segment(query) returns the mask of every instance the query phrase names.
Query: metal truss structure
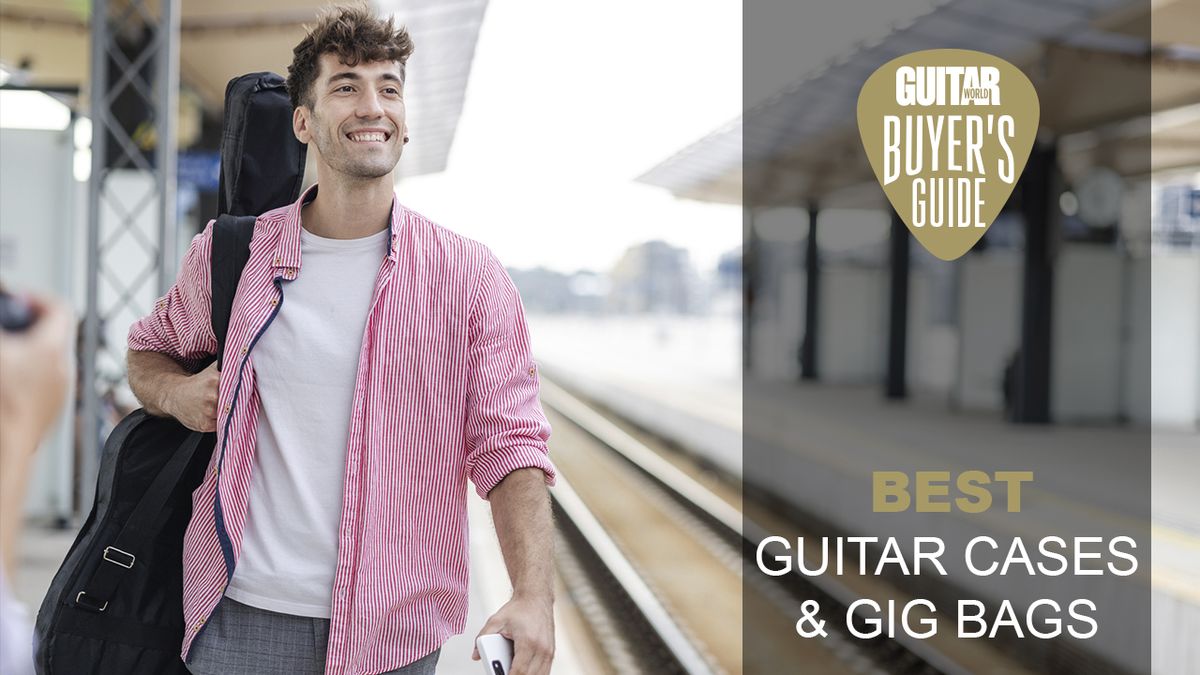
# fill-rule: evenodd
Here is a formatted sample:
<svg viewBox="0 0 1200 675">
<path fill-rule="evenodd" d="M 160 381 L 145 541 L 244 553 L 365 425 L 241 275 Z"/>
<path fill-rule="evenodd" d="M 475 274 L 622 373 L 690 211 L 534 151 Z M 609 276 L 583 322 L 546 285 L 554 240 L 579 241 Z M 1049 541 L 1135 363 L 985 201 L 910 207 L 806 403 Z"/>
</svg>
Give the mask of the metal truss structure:
<svg viewBox="0 0 1200 675">
<path fill-rule="evenodd" d="M 178 222 L 176 211 L 176 124 L 179 83 L 179 50 L 180 16 L 179 0 L 93 0 L 91 27 L 91 69 L 89 103 L 92 126 L 92 166 L 87 205 L 87 305 L 81 366 L 85 428 L 80 429 L 82 454 L 80 468 L 81 508 L 86 511 L 91 501 L 99 463 L 101 436 L 107 429 L 104 371 L 117 374 L 108 378 L 119 382 L 124 371 L 124 341 L 113 339 L 106 327 L 128 325 L 130 321 L 147 313 L 154 298 L 166 292 L 175 277 Z M 145 114 L 136 129 L 128 129 L 130 103 Z"/>
</svg>

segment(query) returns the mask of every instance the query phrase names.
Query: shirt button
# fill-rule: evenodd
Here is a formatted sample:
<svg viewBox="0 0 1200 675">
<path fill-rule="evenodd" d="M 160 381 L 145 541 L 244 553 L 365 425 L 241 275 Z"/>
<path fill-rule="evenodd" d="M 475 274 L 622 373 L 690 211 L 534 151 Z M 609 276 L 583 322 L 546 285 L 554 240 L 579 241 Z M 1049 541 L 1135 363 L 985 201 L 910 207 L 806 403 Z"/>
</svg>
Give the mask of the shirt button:
<svg viewBox="0 0 1200 675">
<path fill-rule="evenodd" d="M 241 355 L 245 355 L 248 354 L 248 347 L 243 347 L 240 351 Z"/>
<path fill-rule="evenodd" d="M 228 405 L 226 405 L 223 410 L 227 414 L 231 411 L 231 407 Z"/>
<path fill-rule="evenodd" d="M 535 375 L 536 369 L 535 367 L 530 367 L 528 371 L 529 375 L 531 376 Z"/>
<path fill-rule="evenodd" d="M 274 265 L 278 266 L 281 265 L 282 261 L 280 257 L 276 257 L 274 260 Z"/>
<path fill-rule="evenodd" d="M 203 622 L 199 622 L 192 626 L 192 632 L 197 633 L 201 630 L 204 624 Z"/>
<path fill-rule="evenodd" d="M 278 305 L 278 299 L 273 297 L 270 301 L 270 305 L 274 307 Z"/>
</svg>

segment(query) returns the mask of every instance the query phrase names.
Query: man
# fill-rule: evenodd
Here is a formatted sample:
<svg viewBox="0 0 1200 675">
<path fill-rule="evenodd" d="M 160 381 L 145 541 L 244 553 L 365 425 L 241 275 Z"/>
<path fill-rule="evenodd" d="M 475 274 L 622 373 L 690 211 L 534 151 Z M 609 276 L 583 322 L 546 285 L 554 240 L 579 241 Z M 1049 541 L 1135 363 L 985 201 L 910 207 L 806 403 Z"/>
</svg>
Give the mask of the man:
<svg viewBox="0 0 1200 675">
<path fill-rule="evenodd" d="M 554 656 L 552 530 L 546 486 L 555 476 L 545 448 L 550 429 L 537 401 L 538 382 L 519 296 L 502 266 L 486 247 L 435 225 L 393 199 L 393 171 L 408 140 L 403 96 L 406 60 L 414 48 L 407 33 L 357 7 L 327 12 L 295 50 L 288 80 L 297 138 L 313 147 L 318 182 L 294 204 L 260 216 L 233 308 L 222 371 L 190 372 L 217 347 L 209 325 L 211 225 L 193 240 L 173 288 L 129 331 L 129 384 L 150 412 L 175 417 L 192 429 L 218 432 L 217 445 L 205 480 L 194 496 L 194 512 L 184 543 L 184 660 L 194 673 L 432 674 L 444 639 L 463 630 L 467 603 L 467 479 L 489 501 L 514 591 L 511 600 L 491 617 L 480 633 L 500 632 L 515 641 L 514 673 L 545 675 Z"/>
</svg>

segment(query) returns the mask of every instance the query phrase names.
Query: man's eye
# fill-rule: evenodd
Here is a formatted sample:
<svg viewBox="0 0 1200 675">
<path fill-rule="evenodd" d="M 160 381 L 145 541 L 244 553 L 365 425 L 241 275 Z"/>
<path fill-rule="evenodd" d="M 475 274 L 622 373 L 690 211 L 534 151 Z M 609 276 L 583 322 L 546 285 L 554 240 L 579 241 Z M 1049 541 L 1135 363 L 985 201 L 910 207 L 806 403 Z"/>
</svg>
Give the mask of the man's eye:
<svg viewBox="0 0 1200 675">
<path fill-rule="evenodd" d="M 384 90 L 385 92 L 390 94 L 399 95 L 400 91 L 395 88 L 389 87 Z"/>
<path fill-rule="evenodd" d="M 349 85 L 344 85 L 340 87 L 335 91 L 341 92 L 344 91 L 353 91 L 353 87 Z"/>
</svg>

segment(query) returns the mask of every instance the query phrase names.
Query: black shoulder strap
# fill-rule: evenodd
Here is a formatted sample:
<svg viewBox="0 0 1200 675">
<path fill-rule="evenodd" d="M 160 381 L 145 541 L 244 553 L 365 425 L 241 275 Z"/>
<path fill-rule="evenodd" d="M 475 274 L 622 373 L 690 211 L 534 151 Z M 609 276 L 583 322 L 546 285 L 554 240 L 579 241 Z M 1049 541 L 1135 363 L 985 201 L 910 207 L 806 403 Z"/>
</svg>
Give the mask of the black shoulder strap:
<svg viewBox="0 0 1200 675">
<path fill-rule="evenodd" d="M 193 431 L 165 463 L 146 490 L 119 533 L 102 552 L 100 564 L 75 597 L 76 606 L 99 612 L 104 611 L 126 571 L 136 564 L 137 556 L 153 539 L 157 532 L 156 524 L 200 445 L 203 433 Z M 221 215 L 215 222 L 212 235 L 211 260 L 212 299 L 211 310 L 212 327 L 218 343 L 217 362 L 220 371 L 234 295 L 241 275 L 249 256 L 249 246 L 256 217 Z"/>
<path fill-rule="evenodd" d="M 125 573 L 136 565 L 138 555 L 152 545 L 157 534 L 156 522 L 165 516 L 164 509 L 195 454 L 204 435 L 198 431 L 189 434 L 158 473 L 132 511 L 123 528 L 100 553 L 102 558 L 90 578 L 84 580 L 74 598 L 75 606 L 97 612 L 105 611 Z"/>
<path fill-rule="evenodd" d="M 222 369 L 224 349 L 234 297 L 241 274 L 249 257 L 249 247 L 256 218 L 252 216 L 234 216 L 222 213 L 213 225 L 211 257 L 211 277 L 212 299 L 211 324 L 218 343 L 217 359 L 218 369 Z"/>
</svg>

